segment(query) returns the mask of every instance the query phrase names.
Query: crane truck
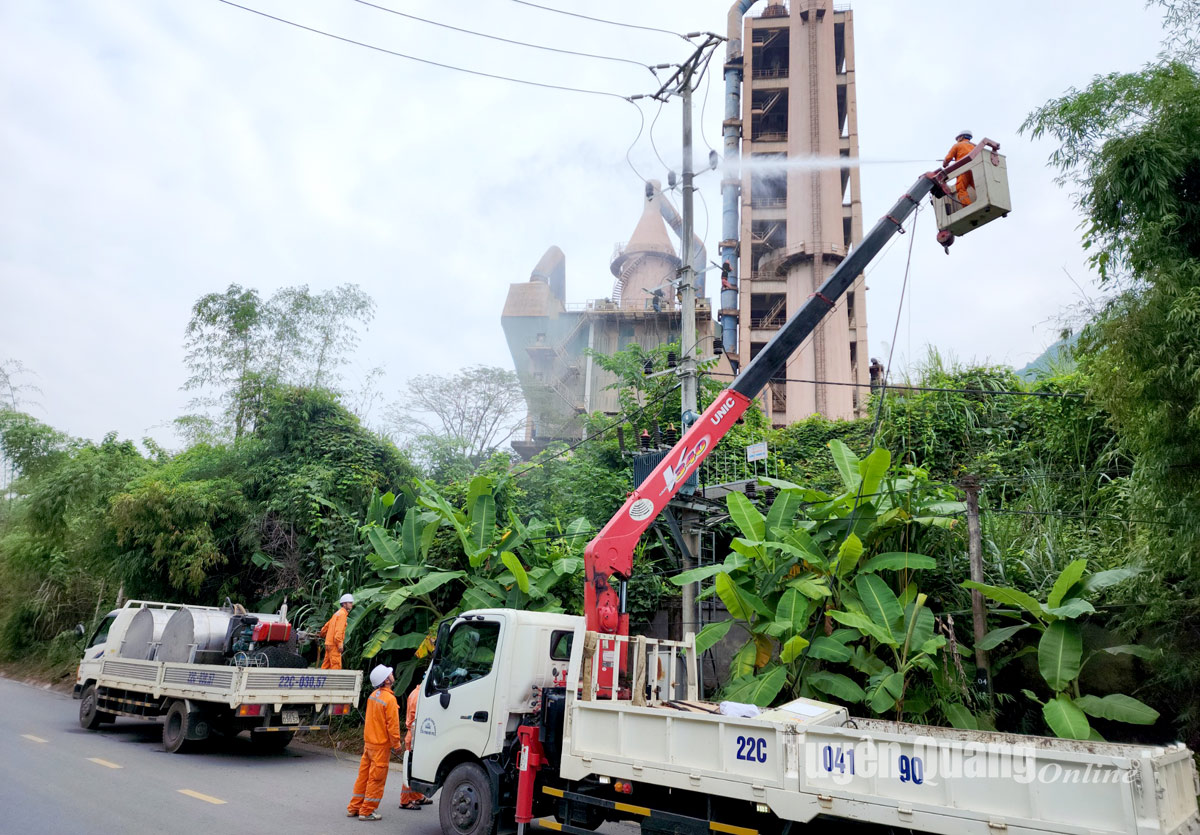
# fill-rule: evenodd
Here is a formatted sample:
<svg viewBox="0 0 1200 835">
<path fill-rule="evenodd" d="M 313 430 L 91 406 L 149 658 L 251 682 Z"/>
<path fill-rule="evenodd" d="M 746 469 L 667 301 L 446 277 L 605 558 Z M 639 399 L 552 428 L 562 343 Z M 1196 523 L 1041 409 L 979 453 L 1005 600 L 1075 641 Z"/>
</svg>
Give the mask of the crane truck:
<svg viewBox="0 0 1200 835">
<path fill-rule="evenodd" d="M 412 747 L 405 760 L 407 782 L 425 794 L 440 790 L 439 813 L 443 835 L 489 835 L 501 824 L 522 828 L 537 817 L 543 827 L 575 835 L 587 835 L 605 821 L 637 821 L 646 835 L 786 835 L 796 826 L 845 830 L 857 824 L 941 833 L 991 835 L 1200 833 L 1196 796 L 1200 791 L 1193 755 L 1184 745 L 1131 745 L 951 729 L 851 716 L 843 705 L 802 698 L 755 715 L 736 715 L 700 698 L 694 635 L 677 642 L 629 636 L 625 597 L 636 541 L 762 389 L 926 196 L 933 198 L 941 245 L 1010 211 L 1005 163 L 996 143 L 984 139 L 966 159 L 920 177 L 733 382 L 713 401 L 585 549 L 585 611 L 583 617 L 499 609 L 469 611 L 439 625 L 435 655 L 420 687 Z M 972 171 L 977 195 L 967 206 L 955 202 L 947 178 Z"/>
<path fill-rule="evenodd" d="M 233 603 L 218 607 L 131 600 L 106 615 L 91 635 L 78 669 L 74 697 L 80 700 L 79 723 L 86 730 L 95 730 L 120 716 L 163 721 L 163 748 L 170 753 L 182 752 L 215 732 L 228 736 L 249 730 L 254 746 L 265 749 L 283 749 L 299 731 L 327 729 L 330 716 L 349 714 L 358 703 L 362 682 L 362 671 L 308 669 L 306 660 L 294 651 L 298 635 L 286 619 L 286 606 L 278 613 L 250 613 Z"/>
</svg>

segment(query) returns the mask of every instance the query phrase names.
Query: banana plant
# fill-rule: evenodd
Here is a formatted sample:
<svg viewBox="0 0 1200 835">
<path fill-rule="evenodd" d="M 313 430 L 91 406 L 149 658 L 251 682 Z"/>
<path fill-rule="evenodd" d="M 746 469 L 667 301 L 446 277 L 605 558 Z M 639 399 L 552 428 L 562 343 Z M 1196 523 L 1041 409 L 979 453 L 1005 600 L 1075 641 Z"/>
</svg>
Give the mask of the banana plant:
<svg viewBox="0 0 1200 835">
<path fill-rule="evenodd" d="M 1146 647 L 1133 644 L 1085 649 L 1081 620 L 1096 611 L 1088 597 L 1103 589 L 1132 577 L 1137 571 L 1125 568 L 1087 574 L 1087 560 L 1081 559 L 1071 563 L 1059 574 L 1045 600 L 1041 601 L 1018 589 L 967 581 L 962 586 L 976 590 L 994 602 L 1016 610 L 1022 622 L 992 630 L 978 643 L 981 649 L 993 650 L 1028 628 L 1040 633 L 1037 645 L 1038 670 L 1052 695 L 1044 701 L 1028 688 L 1021 692 L 1042 706 L 1043 720 L 1057 737 L 1080 740 L 1101 740 L 1101 736 L 1090 724 L 1088 717 L 1142 725 L 1153 724 L 1159 718 L 1159 712 L 1127 694 L 1110 694 L 1103 697 L 1081 694 L 1079 678 L 1087 662 L 1100 654 L 1150 657 L 1154 652 Z"/>
<path fill-rule="evenodd" d="M 462 507 L 453 506 L 431 483 L 418 482 L 416 496 L 399 525 L 387 526 L 395 499 L 391 494 L 373 499 L 362 534 L 373 549 L 366 559 L 379 582 L 355 592 L 360 602 L 349 619 L 352 631 L 359 623 L 371 623 L 375 629 L 363 648 L 363 657 L 370 658 L 382 651 L 418 649 L 428 645 L 429 634 L 440 619 L 469 609 L 499 607 L 562 612 L 560 593 L 565 593 L 582 567 L 582 548 L 586 544 L 587 520 L 578 518 L 559 533 L 556 526 L 535 519 L 525 523 L 510 511 L 504 526 L 498 524 L 496 494 L 503 485 L 488 476 L 476 476 L 469 485 Z M 451 529 L 463 556 L 450 567 L 432 565 L 429 556 L 440 531 Z"/>
<path fill-rule="evenodd" d="M 935 666 L 932 657 L 947 643 L 944 636 L 935 634 L 935 617 L 925 605 L 928 596 L 917 592 L 912 584 L 906 586 L 905 595 L 913 598 L 905 605 L 883 579 L 872 573 L 862 572 L 854 579 L 859 610 L 834 611 L 830 613 L 834 620 L 858 633 L 870 648 L 868 652 L 850 654 L 845 660 L 860 672 L 868 675 L 868 685 L 863 695 L 869 707 L 879 715 L 895 709 L 897 719 L 902 718 L 907 677 L 915 668 L 933 673 Z M 809 686 L 829 692 L 829 685 L 819 677 L 816 682 L 808 680 Z M 888 657 L 887 661 L 878 658 L 881 653 Z"/>
<path fill-rule="evenodd" d="M 845 490 L 836 496 L 777 479 L 761 478 L 758 482 L 779 491 L 765 516 L 742 492 L 727 495 L 727 507 L 738 532 L 723 563 L 689 570 L 671 579 L 676 585 L 709 580 L 733 619 L 706 625 L 696 637 L 697 650 L 703 652 L 738 626 L 748 637 L 733 659 L 725 697 L 766 706 L 786 689 L 792 694 L 816 690 L 848 702 L 868 700 L 888 711 L 902 698 L 904 677 L 933 651 L 933 618 L 909 581 L 911 571 L 935 568 L 932 557 L 908 552 L 878 553 L 864 560 L 886 537 L 905 526 L 949 526 L 962 505 L 949 501 L 949 488 L 930 483 L 922 470 L 910 467 L 890 476 L 890 454 L 879 448 L 861 460 L 839 440 L 829 444 Z M 900 599 L 888 589 L 896 608 L 876 624 L 864 609 L 863 592 L 872 592 L 874 601 L 889 601 L 878 589 L 887 586 L 878 573 L 896 570 L 905 589 Z M 874 637 L 871 630 L 880 635 L 901 632 L 888 663 L 873 663 L 875 646 L 848 646 L 856 640 Z M 867 690 L 844 674 L 807 666 L 809 661 L 855 663 L 868 674 Z M 863 627 L 835 628 L 835 614 Z M 800 682 L 800 669 L 812 670 Z M 900 622 L 889 616 L 899 612 Z"/>
</svg>

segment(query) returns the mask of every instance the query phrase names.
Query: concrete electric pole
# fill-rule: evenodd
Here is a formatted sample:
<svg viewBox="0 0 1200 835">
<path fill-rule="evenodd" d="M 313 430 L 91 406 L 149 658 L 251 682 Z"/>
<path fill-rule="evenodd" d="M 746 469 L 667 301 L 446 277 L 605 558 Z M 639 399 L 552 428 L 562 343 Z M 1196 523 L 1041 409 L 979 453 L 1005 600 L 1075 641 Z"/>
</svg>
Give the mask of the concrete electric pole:
<svg viewBox="0 0 1200 835">
<path fill-rule="evenodd" d="M 708 33 L 705 40 L 660 89 L 653 97 L 665 102 L 670 95 L 678 94 L 682 101 L 682 265 L 679 272 L 679 290 L 681 309 L 681 355 L 678 371 L 681 387 L 681 432 L 685 432 L 699 415 L 697 358 L 699 346 L 696 324 L 696 276 L 693 264 L 694 212 L 694 194 L 692 94 L 695 83 L 703 73 L 711 54 L 723 39 Z M 682 544 L 681 567 L 685 571 L 695 567 L 695 557 L 699 553 L 700 539 L 694 511 L 686 510 L 680 513 Z M 697 607 L 697 584 L 686 584 L 681 590 L 681 633 L 699 632 L 700 619 Z"/>
</svg>

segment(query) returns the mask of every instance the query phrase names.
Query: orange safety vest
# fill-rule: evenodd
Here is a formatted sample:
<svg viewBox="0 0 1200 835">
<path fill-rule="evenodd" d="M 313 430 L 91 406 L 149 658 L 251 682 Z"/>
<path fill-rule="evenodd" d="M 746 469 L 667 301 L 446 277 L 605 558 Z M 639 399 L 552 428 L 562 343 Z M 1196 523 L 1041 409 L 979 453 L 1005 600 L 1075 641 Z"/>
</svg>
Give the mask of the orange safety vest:
<svg viewBox="0 0 1200 835">
<path fill-rule="evenodd" d="M 398 704 L 394 694 L 390 687 L 380 686 L 368 696 L 364 730 L 364 743 L 369 746 L 386 746 L 393 749 L 400 749 L 402 741 L 400 727 Z"/>
<path fill-rule="evenodd" d="M 966 157 L 976 146 L 972 143 L 966 140 L 958 140 L 951 148 L 944 159 L 944 165 L 949 165 L 950 163 Z"/>
<path fill-rule="evenodd" d="M 325 645 L 334 649 L 340 649 L 344 643 L 348 612 L 344 607 L 339 606 L 338 609 L 322 628 L 319 634 L 325 638 Z"/>
</svg>

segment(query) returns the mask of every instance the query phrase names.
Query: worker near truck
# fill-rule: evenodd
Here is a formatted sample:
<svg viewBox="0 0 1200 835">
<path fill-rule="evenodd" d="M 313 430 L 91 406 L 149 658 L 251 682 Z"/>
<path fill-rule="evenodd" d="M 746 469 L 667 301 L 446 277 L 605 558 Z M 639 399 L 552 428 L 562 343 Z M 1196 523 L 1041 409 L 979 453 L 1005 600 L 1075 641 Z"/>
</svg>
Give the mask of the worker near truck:
<svg viewBox="0 0 1200 835">
<path fill-rule="evenodd" d="M 368 698 L 364 727 L 364 749 L 351 800 L 347 807 L 347 816 L 366 821 L 375 821 L 383 818 L 376 811 L 382 800 L 392 752 L 400 753 L 402 749 L 398 703 L 392 690 L 394 682 L 393 668 L 378 664 L 371 672 L 370 679 L 374 690 Z"/>
<path fill-rule="evenodd" d="M 325 642 L 325 653 L 321 668 L 338 670 L 342 669 L 342 654 L 344 650 L 344 641 L 348 616 L 354 605 L 354 596 L 348 593 L 341 596 L 339 603 L 339 608 L 320 630 L 319 635 L 323 637 Z"/>
<path fill-rule="evenodd" d="M 970 130 L 959 131 L 954 143 L 945 157 L 943 163 L 943 167 L 966 157 L 976 147 L 970 140 L 974 137 Z M 957 177 L 955 183 L 956 198 L 960 206 L 967 206 L 972 202 L 967 189 L 974 187 L 973 173 L 968 172 Z"/>
<path fill-rule="evenodd" d="M 412 690 L 407 698 L 404 747 L 406 751 L 412 752 L 414 727 L 421 686 L 420 677 L 417 685 Z M 424 805 L 433 803 L 425 795 L 412 789 L 409 785 L 404 784 L 401 791 L 400 808 L 410 810 L 418 810 Z"/>
</svg>

